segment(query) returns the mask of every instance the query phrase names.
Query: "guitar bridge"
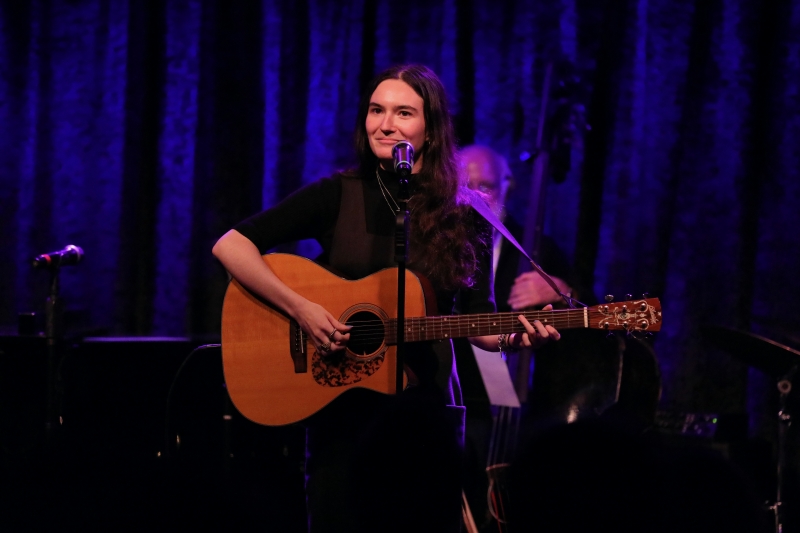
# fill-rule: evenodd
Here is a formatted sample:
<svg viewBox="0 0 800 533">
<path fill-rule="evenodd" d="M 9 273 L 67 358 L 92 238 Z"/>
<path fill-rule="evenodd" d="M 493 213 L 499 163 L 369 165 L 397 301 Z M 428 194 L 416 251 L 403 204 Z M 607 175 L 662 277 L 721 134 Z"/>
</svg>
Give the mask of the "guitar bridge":
<svg viewBox="0 0 800 533">
<path fill-rule="evenodd" d="M 306 336 L 296 321 L 290 319 L 290 349 L 291 355 L 294 365 L 294 369 L 295 373 L 307 373 L 307 363 L 308 359 L 307 354 L 307 347 Z"/>
</svg>

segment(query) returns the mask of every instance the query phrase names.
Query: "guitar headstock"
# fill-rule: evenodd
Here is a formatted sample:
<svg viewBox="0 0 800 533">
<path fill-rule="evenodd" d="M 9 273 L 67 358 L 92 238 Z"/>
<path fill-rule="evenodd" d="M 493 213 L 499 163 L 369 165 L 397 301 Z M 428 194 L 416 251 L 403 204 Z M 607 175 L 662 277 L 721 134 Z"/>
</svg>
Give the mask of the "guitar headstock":
<svg viewBox="0 0 800 533">
<path fill-rule="evenodd" d="M 658 298 L 643 298 L 619 302 L 610 302 L 588 308 L 589 327 L 593 329 L 612 330 L 620 330 L 630 332 L 652 332 L 661 330 L 662 318 L 661 306 Z"/>
</svg>

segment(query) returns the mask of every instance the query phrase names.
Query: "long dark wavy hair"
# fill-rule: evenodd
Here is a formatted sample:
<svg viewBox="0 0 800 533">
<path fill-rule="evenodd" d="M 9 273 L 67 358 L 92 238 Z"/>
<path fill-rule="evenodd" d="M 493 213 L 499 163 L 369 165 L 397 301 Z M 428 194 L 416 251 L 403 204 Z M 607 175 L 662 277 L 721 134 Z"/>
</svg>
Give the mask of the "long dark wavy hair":
<svg viewBox="0 0 800 533">
<path fill-rule="evenodd" d="M 389 79 L 401 80 L 410 86 L 423 100 L 427 141 L 417 156 L 422 155 L 422 167 L 411 181 L 412 194 L 409 203 L 411 219 L 409 266 L 424 274 L 435 284 L 447 289 L 454 289 L 473 286 L 478 270 L 478 259 L 482 248 L 488 246 L 485 232 L 478 229 L 479 225 L 467 199 L 460 175 L 457 161 L 455 136 L 445 90 L 441 81 L 433 71 L 424 65 L 409 64 L 390 67 L 376 76 L 365 90 L 359 106 L 355 139 L 355 143 L 360 162 L 361 176 L 373 176 L 379 163 L 377 157 L 371 150 L 365 124 L 372 95 L 380 83 Z"/>
</svg>

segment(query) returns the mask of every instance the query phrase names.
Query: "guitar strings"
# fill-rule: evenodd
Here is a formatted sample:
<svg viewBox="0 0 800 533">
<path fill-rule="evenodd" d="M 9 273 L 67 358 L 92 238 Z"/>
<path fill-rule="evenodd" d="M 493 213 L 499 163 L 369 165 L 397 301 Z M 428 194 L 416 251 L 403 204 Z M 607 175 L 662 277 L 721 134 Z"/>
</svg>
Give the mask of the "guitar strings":
<svg viewBox="0 0 800 533">
<path fill-rule="evenodd" d="M 583 310 L 566 310 L 564 311 L 537 311 L 498 313 L 493 313 L 470 315 L 456 315 L 412 317 L 407 317 L 405 321 L 422 321 L 455 323 L 459 324 L 464 323 L 479 323 L 483 321 L 500 322 L 505 322 L 509 321 L 516 322 L 519 315 L 523 315 L 529 320 L 539 320 L 545 322 L 568 322 L 578 319 L 583 321 L 584 314 Z M 392 323 L 396 322 L 397 318 L 391 318 L 387 321 L 378 318 L 376 319 L 351 321 L 350 324 L 376 324 Z M 593 312 L 589 311 L 589 316 L 598 315 L 602 317 L 609 316 L 598 312 Z"/>
<path fill-rule="evenodd" d="M 474 328 L 485 331 L 488 327 L 491 331 L 487 335 L 496 332 L 525 332 L 517 317 L 521 313 L 530 320 L 542 319 L 545 324 L 564 329 L 586 326 L 583 310 L 492 314 L 461 316 L 455 315 L 444 317 L 410 317 L 405 320 L 408 326 L 407 337 L 410 341 L 471 336 L 467 334 Z M 397 333 L 397 319 L 393 318 L 386 321 L 380 319 L 351 321 L 349 325 L 354 326 L 350 334 L 362 341 L 378 341 L 387 337 L 391 340 Z M 589 312 L 589 319 L 595 329 L 602 329 L 600 322 L 609 316 L 599 312 Z M 622 327 L 610 324 L 610 328 L 619 329 Z"/>
<path fill-rule="evenodd" d="M 530 321 L 539 320 L 545 323 L 564 323 L 578 320 L 583 323 L 584 315 L 583 311 L 568 310 L 568 311 L 531 312 L 482 314 L 461 316 L 457 315 L 425 317 L 407 317 L 406 321 L 412 323 L 422 321 L 448 323 L 444 327 L 454 324 L 459 327 L 464 324 L 483 323 L 487 321 L 494 323 L 517 322 L 520 314 L 524 316 Z M 387 320 L 379 319 L 350 321 L 350 325 L 365 324 L 375 324 L 396 323 L 397 318 L 391 318 Z M 589 312 L 589 317 L 597 316 L 601 318 L 609 316 L 598 312 Z"/>
<path fill-rule="evenodd" d="M 406 341 L 413 342 L 452 338 L 467 337 L 477 329 L 487 335 L 497 333 L 525 331 L 517 317 L 521 314 L 531 321 L 539 319 L 545 324 L 562 329 L 581 328 L 604 329 L 604 323 L 615 316 L 590 307 L 588 310 L 580 309 L 549 311 L 535 311 L 485 314 L 479 315 L 455 315 L 432 317 L 407 317 Z M 377 318 L 370 320 L 361 320 L 349 322 L 353 327 L 350 334 L 361 342 L 376 342 L 388 339 L 390 345 L 397 337 L 397 318 L 385 320 Z M 608 329 L 625 330 L 626 326 L 610 321 Z M 635 328 L 639 331 L 647 331 L 650 325 L 648 320 L 648 326 L 644 328 Z"/>
</svg>

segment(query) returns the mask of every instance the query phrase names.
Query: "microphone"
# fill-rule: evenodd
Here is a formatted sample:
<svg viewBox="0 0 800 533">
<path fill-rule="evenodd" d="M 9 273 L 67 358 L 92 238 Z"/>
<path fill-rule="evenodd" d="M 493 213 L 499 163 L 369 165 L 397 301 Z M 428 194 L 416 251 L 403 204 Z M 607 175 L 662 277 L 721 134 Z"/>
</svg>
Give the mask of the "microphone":
<svg viewBox="0 0 800 533">
<path fill-rule="evenodd" d="M 394 161 L 394 171 L 404 178 L 410 174 L 414 164 L 414 149 L 412 144 L 405 140 L 401 140 L 393 146 L 392 153 Z"/>
<path fill-rule="evenodd" d="M 32 266 L 35 268 L 59 268 L 63 266 L 75 265 L 81 261 L 84 252 L 80 247 L 69 244 L 62 250 L 39 255 L 32 260 Z"/>
</svg>

